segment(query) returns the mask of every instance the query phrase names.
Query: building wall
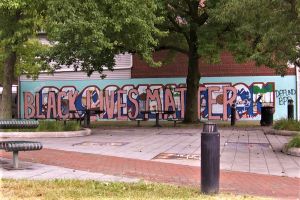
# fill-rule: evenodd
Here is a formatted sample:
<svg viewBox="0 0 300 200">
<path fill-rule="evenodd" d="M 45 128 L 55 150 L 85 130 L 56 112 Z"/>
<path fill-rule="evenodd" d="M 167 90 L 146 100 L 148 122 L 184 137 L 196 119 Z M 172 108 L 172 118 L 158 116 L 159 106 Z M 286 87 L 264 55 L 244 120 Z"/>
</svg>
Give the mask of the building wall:
<svg viewBox="0 0 300 200">
<path fill-rule="evenodd" d="M 296 105 L 298 109 L 297 112 L 297 118 L 300 122 L 300 67 L 298 67 L 296 68 L 297 72 L 296 70 L 297 82 L 297 90 Z"/>
<path fill-rule="evenodd" d="M 229 53 L 225 52 L 221 54 L 221 62 L 218 64 L 206 64 L 200 61 L 199 64 L 199 71 L 202 77 L 212 77 L 235 76 L 276 76 L 275 70 L 269 68 L 264 66 L 259 67 L 255 66 L 255 62 L 239 63 L 235 63 L 233 56 Z M 186 77 L 187 73 L 187 56 L 178 53 L 172 61 L 167 64 L 157 68 L 151 67 L 148 65 L 137 56 L 135 54 L 133 57 L 132 78 L 146 78 L 169 77 Z M 164 52 L 155 53 L 154 58 L 156 61 L 165 60 L 167 56 L 167 51 L 162 51 Z M 287 75 L 295 75 L 295 69 L 293 68 L 287 70 Z"/>
<path fill-rule="evenodd" d="M 20 113 L 22 118 L 42 118 L 40 117 L 52 118 L 57 115 L 61 115 L 61 117 L 69 117 L 68 111 L 74 109 L 80 112 L 84 110 L 86 106 L 105 111 L 96 118 L 103 119 L 112 119 L 127 120 L 131 118 L 143 117 L 138 112 L 145 109 L 176 110 L 176 117 L 180 118 L 183 117 L 185 102 L 185 78 L 181 77 L 175 77 L 173 78 L 144 78 L 124 79 L 114 80 L 110 79 L 98 80 L 72 80 L 20 81 Z M 274 106 L 275 110 L 274 119 L 286 118 L 287 114 L 287 100 L 292 98 L 295 102 L 296 96 L 296 76 L 290 75 L 285 77 L 277 76 L 257 76 L 203 77 L 199 85 L 198 102 L 198 108 L 199 118 L 227 120 L 230 116 L 230 106 L 235 100 L 237 105 L 237 115 L 240 120 L 259 120 L 260 116 L 261 106 L 266 105 Z M 146 117 L 154 119 L 155 115 L 153 113 Z M 261 94 L 262 103 L 256 102 Z"/>
</svg>

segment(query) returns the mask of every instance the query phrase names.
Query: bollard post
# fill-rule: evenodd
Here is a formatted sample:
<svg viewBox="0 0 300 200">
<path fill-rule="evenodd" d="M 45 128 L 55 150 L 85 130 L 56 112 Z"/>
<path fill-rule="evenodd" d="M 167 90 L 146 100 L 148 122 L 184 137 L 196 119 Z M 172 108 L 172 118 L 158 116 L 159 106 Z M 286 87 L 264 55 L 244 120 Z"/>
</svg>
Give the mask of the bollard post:
<svg viewBox="0 0 300 200">
<path fill-rule="evenodd" d="M 220 165 L 220 135 L 217 129 L 217 125 L 216 124 L 211 122 L 206 122 L 203 127 L 203 131 L 201 135 L 201 189 L 202 193 L 209 194 L 215 194 L 219 192 Z"/>
<path fill-rule="evenodd" d="M 90 110 L 86 110 L 86 112 L 84 116 L 84 127 L 86 128 L 90 127 Z"/>
<path fill-rule="evenodd" d="M 232 104 L 231 107 L 231 126 L 234 126 L 235 125 L 236 117 L 236 111 L 235 104 Z"/>
<path fill-rule="evenodd" d="M 294 106 L 293 101 L 294 100 L 290 99 L 288 101 L 288 118 L 289 120 L 293 120 L 294 118 Z"/>
</svg>

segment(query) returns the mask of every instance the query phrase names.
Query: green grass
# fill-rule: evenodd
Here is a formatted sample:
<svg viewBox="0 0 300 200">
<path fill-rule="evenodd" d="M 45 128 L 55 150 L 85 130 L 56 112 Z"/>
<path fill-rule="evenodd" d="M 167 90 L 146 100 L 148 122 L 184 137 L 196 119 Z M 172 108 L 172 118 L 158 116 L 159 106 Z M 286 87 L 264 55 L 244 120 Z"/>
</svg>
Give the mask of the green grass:
<svg viewBox="0 0 300 200">
<path fill-rule="evenodd" d="M 81 129 L 80 124 L 74 121 L 67 121 L 65 126 L 63 121 L 53 121 L 43 120 L 39 120 L 39 124 L 38 128 L 32 129 L 4 129 L 0 131 L 9 132 L 51 132 L 70 131 L 77 131 Z"/>
<path fill-rule="evenodd" d="M 247 200 L 254 199 L 259 199 L 261 198 L 248 196 L 229 194 L 222 194 L 210 196 L 200 194 L 198 188 L 181 187 L 168 185 L 147 183 L 107 183 L 94 181 L 66 180 L 59 180 L 43 181 L 2 179 L 2 182 L 0 190 L 0 199 L 29 199 L 27 200 L 35 199 L 58 199 L 62 200 L 67 199 L 90 199 L 88 200 L 97 199 L 128 199 L 132 200 L 143 199 L 151 200 L 162 199 L 196 199 L 194 200 L 203 199 L 207 200 L 216 199 L 234 199 L 232 200 L 243 199 Z"/>
<path fill-rule="evenodd" d="M 287 143 L 287 148 L 292 148 L 293 147 L 300 148 L 300 134 L 299 134 L 295 136 L 289 141 L 288 145 Z"/>
<path fill-rule="evenodd" d="M 106 120 L 102 120 L 104 121 L 91 122 L 91 128 L 100 128 L 104 127 L 107 128 L 137 128 L 137 122 L 135 121 L 126 121 Z M 244 121 L 237 121 L 235 127 L 240 128 L 257 127 L 261 126 L 259 121 L 248 121 L 242 120 Z M 202 121 L 202 122 L 190 124 L 186 124 L 181 122 L 177 122 L 176 128 L 202 128 L 203 125 L 205 121 Z M 155 125 L 155 121 L 151 120 L 152 121 L 148 120 L 149 121 L 141 121 L 140 125 L 142 129 L 143 128 L 151 128 Z M 162 127 L 169 128 L 173 128 L 173 124 L 174 124 L 172 121 L 160 120 L 159 123 Z M 231 127 L 230 122 L 231 121 L 212 121 L 216 123 L 217 123 L 218 127 Z"/>
<path fill-rule="evenodd" d="M 283 119 L 276 121 L 274 125 L 274 129 L 281 130 L 298 131 L 300 131 L 300 122 L 295 120 L 292 120 Z"/>
</svg>

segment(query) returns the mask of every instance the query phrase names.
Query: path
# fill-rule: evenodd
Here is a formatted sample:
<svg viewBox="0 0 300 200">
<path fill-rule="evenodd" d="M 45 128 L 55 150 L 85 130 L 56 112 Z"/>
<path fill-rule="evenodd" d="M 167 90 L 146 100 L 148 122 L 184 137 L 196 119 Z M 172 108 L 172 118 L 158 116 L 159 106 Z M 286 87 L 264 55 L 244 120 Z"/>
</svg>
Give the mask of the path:
<svg viewBox="0 0 300 200">
<path fill-rule="evenodd" d="M 187 185 L 199 187 L 200 173 L 199 167 L 190 166 L 159 162 L 118 157 L 66 151 L 50 149 L 44 149 L 40 151 L 23 153 L 20 157 L 23 160 L 68 168 L 85 171 L 96 172 L 118 176 L 122 176 L 133 177 L 156 182 L 169 183 L 181 185 Z M 220 187 L 222 192 L 230 192 L 240 194 L 247 194 L 257 196 L 265 196 L 288 199 L 295 199 L 300 198 L 299 189 L 300 179 L 296 178 L 282 177 L 278 176 L 262 175 L 250 173 L 221 171 Z M 2 153 L 0 157 L 11 158 L 11 153 Z"/>
</svg>

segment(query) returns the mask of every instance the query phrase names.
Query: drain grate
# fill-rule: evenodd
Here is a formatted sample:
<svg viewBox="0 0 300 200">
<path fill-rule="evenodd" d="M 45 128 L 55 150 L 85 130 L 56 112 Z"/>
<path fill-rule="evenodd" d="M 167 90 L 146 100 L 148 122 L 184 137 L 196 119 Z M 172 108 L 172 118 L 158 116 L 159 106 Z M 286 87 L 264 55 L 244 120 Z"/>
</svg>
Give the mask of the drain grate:
<svg viewBox="0 0 300 200">
<path fill-rule="evenodd" d="M 167 159 L 184 160 L 200 160 L 200 155 L 198 154 L 188 154 L 172 153 L 161 153 L 159 154 L 152 159 Z"/>
<path fill-rule="evenodd" d="M 71 145 L 74 146 L 123 146 L 129 144 L 129 142 L 91 142 L 88 141 L 84 142 L 78 143 Z"/>
<path fill-rule="evenodd" d="M 271 148 L 271 145 L 268 143 L 255 143 L 239 142 L 227 142 L 226 141 L 225 146 L 234 147 L 240 147 L 255 148 Z"/>
</svg>

